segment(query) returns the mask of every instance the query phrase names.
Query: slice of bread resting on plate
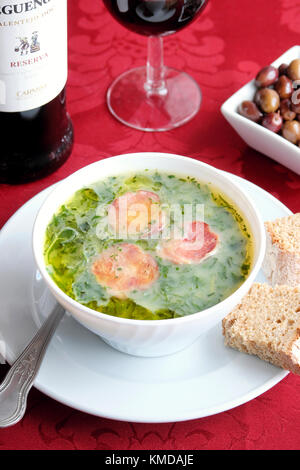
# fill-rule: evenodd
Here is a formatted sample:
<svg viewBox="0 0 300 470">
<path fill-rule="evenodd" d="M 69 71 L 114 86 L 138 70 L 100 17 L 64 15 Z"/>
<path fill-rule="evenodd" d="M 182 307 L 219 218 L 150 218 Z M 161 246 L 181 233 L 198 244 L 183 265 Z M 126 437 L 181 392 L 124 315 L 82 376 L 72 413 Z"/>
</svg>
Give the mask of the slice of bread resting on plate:
<svg viewBox="0 0 300 470">
<path fill-rule="evenodd" d="M 240 351 L 257 356 L 262 359 L 282 368 L 289 370 L 294 373 L 300 375 L 300 287 L 293 287 L 284 285 L 272 287 L 267 284 L 255 283 L 239 305 L 223 320 L 223 334 L 225 338 L 225 344 Z"/>
<path fill-rule="evenodd" d="M 265 257 L 262 268 L 265 275 L 269 282 L 274 286 L 278 284 L 285 284 L 291 286 L 296 286 L 300 284 L 300 213 L 281 218 L 265 223 L 267 242 Z"/>
</svg>

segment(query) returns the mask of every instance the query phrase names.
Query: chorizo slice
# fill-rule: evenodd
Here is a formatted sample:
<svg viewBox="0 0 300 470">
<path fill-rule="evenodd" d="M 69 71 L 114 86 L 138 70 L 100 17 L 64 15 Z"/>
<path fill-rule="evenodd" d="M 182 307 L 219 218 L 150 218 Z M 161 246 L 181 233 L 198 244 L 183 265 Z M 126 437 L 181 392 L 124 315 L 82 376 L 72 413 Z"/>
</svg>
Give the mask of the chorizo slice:
<svg viewBox="0 0 300 470">
<path fill-rule="evenodd" d="M 93 263 L 92 267 L 92 271 L 100 285 L 108 289 L 110 294 L 120 298 L 126 298 L 129 292 L 135 290 L 144 290 L 149 288 L 159 277 L 159 269 L 156 260 L 149 254 L 136 245 L 127 243 L 113 245 L 102 252 Z"/>
<path fill-rule="evenodd" d="M 157 253 L 161 258 L 168 260 L 176 264 L 196 264 L 201 262 L 209 256 L 213 255 L 216 251 L 218 243 L 218 235 L 210 230 L 210 228 L 208 224 L 201 221 L 193 221 L 185 224 L 185 234 L 183 238 L 166 240 L 161 242 L 158 246 Z"/>
<path fill-rule="evenodd" d="M 136 192 L 128 192 L 113 201 L 109 207 L 108 212 L 108 219 L 110 227 L 114 232 L 117 238 L 144 238 L 154 236 L 160 233 L 164 225 L 164 216 L 161 207 L 160 197 L 155 193 L 143 190 L 140 190 Z"/>
</svg>

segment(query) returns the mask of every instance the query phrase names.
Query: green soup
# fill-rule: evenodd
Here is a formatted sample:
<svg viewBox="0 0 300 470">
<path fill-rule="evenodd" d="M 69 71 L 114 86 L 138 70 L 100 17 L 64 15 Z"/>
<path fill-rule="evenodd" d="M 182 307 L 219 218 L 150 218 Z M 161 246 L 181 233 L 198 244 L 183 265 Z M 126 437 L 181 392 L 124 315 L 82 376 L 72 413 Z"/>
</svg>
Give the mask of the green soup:
<svg viewBox="0 0 300 470">
<path fill-rule="evenodd" d="M 212 185 L 202 183 L 194 178 L 145 170 L 140 173 L 107 178 L 80 190 L 58 210 L 47 227 L 44 254 L 48 271 L 56 283 L 69 297 L 94 310 L 111 315 L 133 319 L 165 319 L 189 315 L 211 307 L 228 297 L 243 283 L 251 268 L 253 248 L 253 241 L 247 222 L 235 206 Z M 148 197 L 151 207 L 159 208 L 147 225 L 147 231 L 127 234 L 125 239 L 122 234 L 113 232 L 110 217 L 113 207 L 120 209 L 116 202 L 126 200 L 135 202 Z M 200 209 L 199 227 L 204 227 L 206 237 L 202 246 L 200 242 L 195 245 L 182 236 L 182 241 L 172 243 L 163 239 L 167 232 L 171 241 L 174 227 L 178 225 L 178 214 L 191 225 L 194 220 L 199 220 L 199 213 L 196 208 Z M 135 258 L 136 254 L 141 257 L 147 269 L 136 270 Z M 122 260 L 129 251 L 128 262 L 118 266 L 118 250 Z M 141 281 L 133 276 L 136 285 L 128 282 L 134 269 L 134 275 L 141 273 Z M 176 208 L 177 220 L 170 208 Z M 118 291 L 121 285 L 127 287 L 123 292 Z M 208 251 L 201 260 L 201 250 Z M 112 277 L 111 265 L 115 271 Z M 104 264 L 109 262 L 109 270 Z M 159 219 L 163 213 L 165 219 Z"/>
</svg>

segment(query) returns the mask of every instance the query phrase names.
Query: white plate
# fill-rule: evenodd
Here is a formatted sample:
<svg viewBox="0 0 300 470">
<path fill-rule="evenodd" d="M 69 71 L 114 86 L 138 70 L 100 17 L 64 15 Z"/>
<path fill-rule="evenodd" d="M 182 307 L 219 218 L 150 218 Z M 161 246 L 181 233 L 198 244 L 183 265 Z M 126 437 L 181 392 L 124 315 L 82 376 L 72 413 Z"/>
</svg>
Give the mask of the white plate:
<svg viewBox="0 0 300 470">
<path fill-rule="evenodd" d="M 120 420 L 136 422 L 171 422 L 199 418 L 222 412 L 251 400 L 272 387 L 286 376 L 287 372 L 255 358 L 224 347 L 220 325 L 212 329 L 189 348 L 177 354 L 161 358 L 142 358 L 126 355 L 113 349 L 66 314 L 49 347 L 35 383 L 36 388 L 53 398 L 76 409 L 95 415 Z M 5 342 L 7 360 L 12 363 L 36 331 L 53 306 L 53 299 L 40 277 L 34 265 L 31 244 L 31 232 L 37 209 L 52 188 L 48 188 L 24 205 L 8 222 L 0 233 L 0 334 Z M 260 208 L 262 216 L 265 220 L 292 214 L 290 210 L 269 194 L 251 183 L 232 175 L 233 180 L 240 182 Z M 258 281 L 265 280 L 260 273 Z"/>
<path fill-rule="evenodd" d="M 256 90 L 254 79 L 240 89 L 233 95 L 222 105 L 221 110 L 224 116 L 227 120 L 246 143 L 250 146 L 280 163 L 300 175 L 300 151 L 299 147 L 293 144 L 281 136 L 250 120 L 240 115 L 237 111 L 239 105 L 245 100 L 253 101 Z M 288 64 L 293 60 L 300 57 L 300 46 L 294 46 L 273 62 L 272 65 L 279 67 L 283 62 Z"/>
</svg>

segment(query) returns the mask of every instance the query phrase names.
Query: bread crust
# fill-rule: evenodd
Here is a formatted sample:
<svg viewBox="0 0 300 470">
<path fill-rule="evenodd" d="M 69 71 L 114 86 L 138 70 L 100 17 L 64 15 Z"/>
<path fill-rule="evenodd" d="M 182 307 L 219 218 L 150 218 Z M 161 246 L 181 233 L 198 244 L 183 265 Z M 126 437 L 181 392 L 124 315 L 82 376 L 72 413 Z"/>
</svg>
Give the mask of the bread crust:
<svg viewBox="0 0 300 470">
<path fill-rule="evenodd" d="M 279 245 L 273 242 L 271 235 L 267 228 L 266 235 L 266 251 L 262 267 L 262 269 L 267 279 L 271 284 L 273 286 L 286 284 L 292 286 L 296 286 L 300 284 L 300 253 L 290 252 L 279 247 Z"/>
<path fill-rule="evenodd" d="M 287 286 L 277 286 L 274 288 L 266 284 L 255 283 L 239 305 L 228 315 L 224 319 L 222 323 L 225 345 L 246 353 L 257 356 L 261 359 L 279 367 L 290 371 L 300 376 L 300 287 L 294 288 Z M 269 310 L 267 302 L 270 298 L 270 305 Z M 264 335 L 260 334 L 262 329 L 264 329 Z M 283 331 L 283 322 L 285 322 L 285 327 Z M 257 316 L 255 315 L 256 309 L 257 305 Z M 266 316 L 268 320 L 266 325 Z"/>
<path fill-rule="evenodd" d="M 266 236 L 266 252 L 262 267 L 265 276 L 272 286 L 284 284 L 291 286 L 296 286 L 300 284 L 300 250 L 299 246 L 300 232 L 299 219 L 300 221 L 300 213 L 294 215 L 276 220 L 272 222 L 265 222 Z"/>
</svg>

